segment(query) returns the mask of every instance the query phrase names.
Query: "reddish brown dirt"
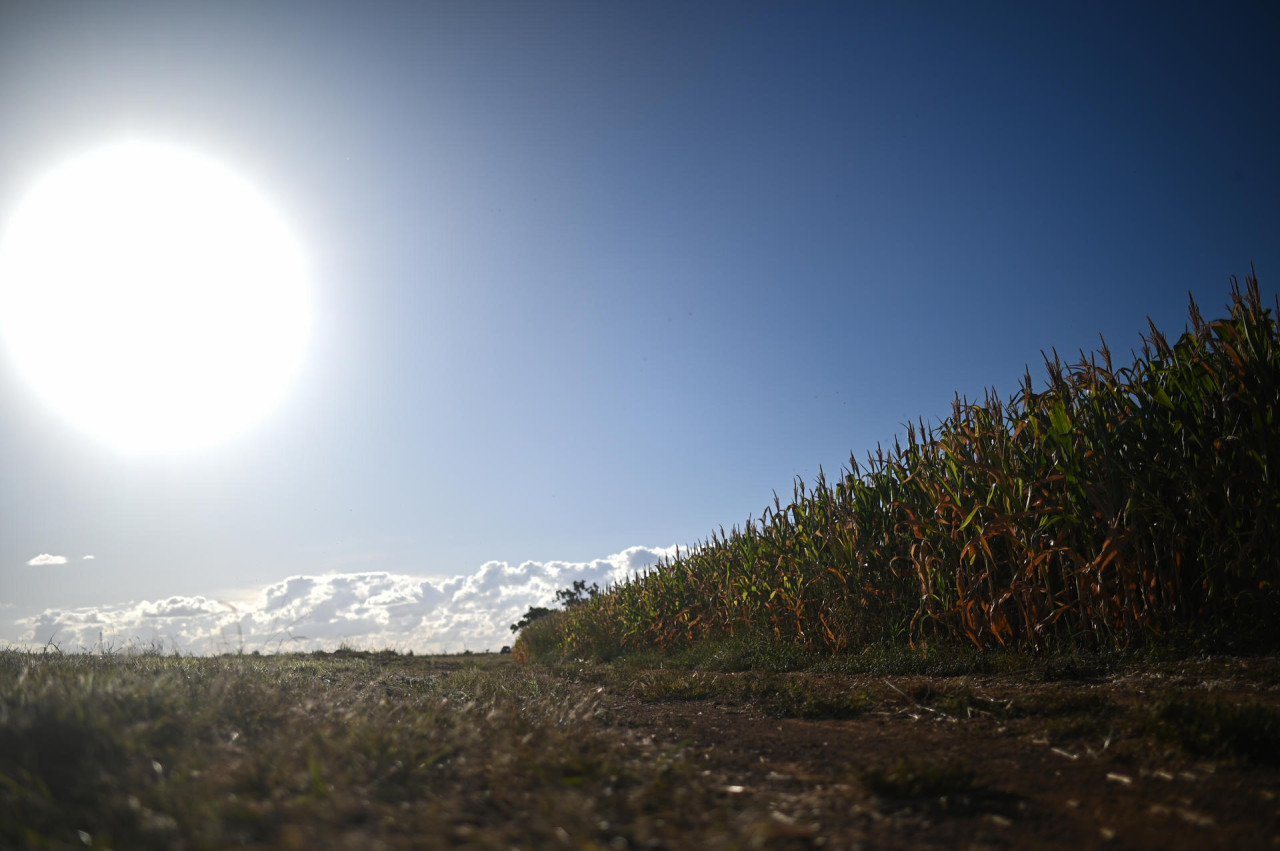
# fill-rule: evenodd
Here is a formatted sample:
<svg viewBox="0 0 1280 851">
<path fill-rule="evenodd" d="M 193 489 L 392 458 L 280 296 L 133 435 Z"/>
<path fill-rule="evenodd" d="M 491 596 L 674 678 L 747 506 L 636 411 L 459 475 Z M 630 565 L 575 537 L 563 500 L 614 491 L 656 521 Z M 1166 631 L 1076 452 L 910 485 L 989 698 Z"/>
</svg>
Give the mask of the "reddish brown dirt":
<svg viewBox="0 0 1280 851">
<path fill-rule="evenodd" d="M 1280 846 L 1280 769 L 1239 755 L 1209 760 L 1189 757 L 1181 748 L 1133 727 L 1146 701 L 1183 690 L 1230 700 L 1280 705 L 1276 687 L 1189 677 L 1189 682 L 1138 673 L 1091 683 L 1039 683 L 1016 677 L 964 678 L 959 688 L 997 710 L 1011 700 L 1042 699 L 1047 702 L 1105 698 L 1123 707 L 1114 724 L 1068 723 L 1059 716 L 1016 717 L 966 708 L 958 714 L 932 707 L 910 695 L 956 692 L 956 678 L 823 678 L 822 685 L 875 692 L 877 701 L 866 713 L 846 721 L 772 718 L 751 702 L 707 700 L 646 702 L 626 692 L 604 696 L 612 722 L 656 748 L 683 750 L 731 800 L 772 811 L 768 835 L 761 834 L 762 847 L 897 848 L 1271 848 Z M 959 766 L 973 774 L 973 785 L 944 794 L 876 795 L 865 780 L 867 768 L 892 766 L 905 759 L 914 764 Z"/>
</svg>

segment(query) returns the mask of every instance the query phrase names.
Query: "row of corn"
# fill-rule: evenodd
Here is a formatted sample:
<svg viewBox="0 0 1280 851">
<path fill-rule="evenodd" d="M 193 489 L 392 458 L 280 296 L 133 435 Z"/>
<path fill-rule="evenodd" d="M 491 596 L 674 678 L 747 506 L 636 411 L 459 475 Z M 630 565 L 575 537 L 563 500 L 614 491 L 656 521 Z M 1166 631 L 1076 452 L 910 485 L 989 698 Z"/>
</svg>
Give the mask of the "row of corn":
<svg viewBox="0 0 1280 851">
<path fill-rule="evenodd" d="M 1263 307 L 1256 278 L 1250 275 L 1243 293 L 1234 279 L 1229 318 L 1206 323 L 1192 301 L 1189 329 L 1173 344 L 1152 325 L 1134 365 L 1116 369 L 1106 346 L 1072 364 L 1047 357 L 1048 384 L 1037 392 L 1028 373 L 1020 390 L 1006 402 L 991 393 L 978 405 L 957 399 L 949 417 L 935 427 L 911 426 L 891 450 L 880 448 L 830 483 L 821 473 L 811 487 L 798 479 L 789 505 L 776 497 L 760 518 L 718 534 L 591 601 L 526 631 L 514 648 L 520 656 L 608 657 L 631 650 L 672 650 L 706 639 L 761 636 L 818 651 L 843 652 L 881 641 L 959 640 L 983 646 L 1114 648 L 1179 632 L 1229 640 L 1266 640 L 1280 611 L 1280 471 L 1270 461 L 1280 444 L 1280 336 L 1276 311 Z"/>
</svg>

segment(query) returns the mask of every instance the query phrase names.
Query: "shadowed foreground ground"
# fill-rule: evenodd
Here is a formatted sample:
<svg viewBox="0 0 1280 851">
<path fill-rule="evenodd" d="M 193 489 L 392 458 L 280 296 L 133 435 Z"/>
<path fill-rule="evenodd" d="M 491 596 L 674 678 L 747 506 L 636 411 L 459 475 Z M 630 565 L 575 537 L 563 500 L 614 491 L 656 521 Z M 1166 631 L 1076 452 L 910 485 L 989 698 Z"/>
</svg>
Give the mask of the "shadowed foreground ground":
<svg viewBox="0 0 1280 851">
<path fill-rule="evenodd" d="M 152 656 L 69 656 L 0 652 L 0 848 L 398 848 L 429 847 L 700 848 L 773 847 L 883 848 L 1274 847 L 1280 840 L 1280 658 L 1222 658 L 1156 663 L 1029 663 L 1015 673 L 956 676 L 712 673 L 628 666 L 516 667 L 505 657 L 405 657 L 389 653 L 200 659 Z"/>
<path fill-rule="evenodd" d="M 845 718 L 787 718 L 765 705 L 717 698 L 648 704 L 624 694 L 606 700 L 620 725 L 656 743 L 682 742 L 685 755 L 744 808 L 768 812 L 767 833 L 794 839 L 797 846 L 1077 848 L 1090 846 L 1166 848 L 1269 847 L 1280 844 L 1280 773 L 1276 770 L 1277 698 L 1274 687 L 1254 681 L 1250 662 L 1218 660 L 1149 672 L 1128 671 L 1107 677 L 1069 671 L 1067 680 L 1044 681 L 1042 676 L 842 678 L 795 675 L 780 678 L 788 689 L 865 696 L 863 712 L 798 705 L 794 714 L 849 715 Z"/>
</svg>

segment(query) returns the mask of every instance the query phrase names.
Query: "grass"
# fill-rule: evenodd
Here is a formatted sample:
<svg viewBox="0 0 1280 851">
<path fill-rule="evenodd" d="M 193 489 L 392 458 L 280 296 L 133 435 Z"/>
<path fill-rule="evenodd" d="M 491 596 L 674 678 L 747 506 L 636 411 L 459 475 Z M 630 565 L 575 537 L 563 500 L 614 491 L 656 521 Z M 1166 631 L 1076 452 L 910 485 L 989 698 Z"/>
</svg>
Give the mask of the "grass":
<svg viewBox="0 0 1280 851">
<path fill-rule="evenodd" d="M 1071 658 L 1086 677 L 1045 678 L 1067 664 L 1026 656 L 943 676 L 916 673 L 908 657 L 895 657 L 898 672 L 726 671 L 650 664 L 669 660 L 621 658 L 609 664 L 518 665 L 507 656 L 417 657 L 349 650 L 332 654 L 188 658 L 155 654 L 83 655 L 0 651 L 0 848 L 167 848 L 456 847 L 741 848 L 767 837 L 804 843 L 800 814 L 819 806 L 827 827 L 861 836 L 867 812 L 962 818 L 989 813 L 1017 816 L 1008 780 L 963 743 L 973 734 L 1006 737 L 1041 765 L 1051 744 L 1130 773 L 1146 764 L 1173 772 L 1190 761 L 1269 766 L 1280 764 L 1280 711 L 1269 697 L 1279 668 L 1275 659 Z M 801 784 L 784 765 L 805 753 L 783 737 L 815 728 L 812 719 L 835 719 L 821 736 L 860 736 L 897 724 L 899 734 L 874 747 L 874 734 L 838 762 L 811 761 Z M 957 746 L 937 754 L 913 748 L 910 731 L 955 730 Z M 680 724 L 705 713 L 722 726 L 712 745 Z M 767 766 L 754 749 L 762 745 L 772 761 Z"/>
<path fill-rule="evenodd" d="M 937 761 L 903 758 L 886 767 L 874 767 L 860 771 L 859 780 L 876 794 L 884 797 L 902 799 L 934 798 L 971 792 L 975 787 L 975 772 L 966 765 L 951 761 Z"/>
<path fill-rule="evenodd" d="M 627 691 L 642 700 L 651 702 L 708 700 L 725 703 L 754 705 L 766 714 L 778 718 L 836 719 L 857 717 L 869 709 L 876 701 L 866 689 L 849 688 L 843 681 L 797 680 L 780 675 L 755 673 L 738 676 L 672 669 L 651 669 L 625 678 L 630 680 Z"/>
<path fill-rule="evenodd" d="M 566 834 L 585 847 L 636 847 L 669 844 L 673 837 L 736 835 L 717 793 L 681 760 L 606 734 L 592 688 L 542 671 L 514 666 L 501 657 L 446 661 L 375 654 L 200 658 L 70 655 L 0 651 L 0 848 L 144 848 L 307 847 L 350 842 L 365 847 L 420 847 L 423 837 L 480 848 L 562 844 Z"/>
<path fill-rule="evenodd" d="M 1236 758 L 1273 766 L 1280 765 L 1280 711 L 1275 707 L 1248 703 L 1242 704 L 1222 698 L 1176 696 L 1160 700 L 1150 711 L 1147 728 L 1160 738 L 1174 743 L 1191 756 L 1213 758 Z"/>
</svg>

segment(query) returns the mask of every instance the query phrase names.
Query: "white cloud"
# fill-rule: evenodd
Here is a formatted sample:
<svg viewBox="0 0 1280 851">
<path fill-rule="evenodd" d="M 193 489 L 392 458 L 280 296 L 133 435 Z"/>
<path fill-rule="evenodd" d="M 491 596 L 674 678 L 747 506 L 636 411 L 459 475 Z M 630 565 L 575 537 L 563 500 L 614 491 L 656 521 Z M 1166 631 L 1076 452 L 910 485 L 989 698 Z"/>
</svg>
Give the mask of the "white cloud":
<svg viewBox="0 0 1280 851">
<path fill-rule="evenodd" d="M 33 558 L 26 563 L 30 566 L 59 565 L 67 563 L 67 557 L 43 553 Z"/>
<path fill-rule="evenodd" d="M 620 581 L 674 553 L 675 548 L 632 547 L 616 554 L 588 562 L 526 562 L 514 567 L 504 562 L 487 562 L 471 574 L 435 582 L 407 575 L 382 572 L 291 576 L 262 589 L 252 602 L 237 605 L 201 596 L 177 597 L 122 605 L 50 610 L 18 621 L 21 643 L 38 645 L 51 641 L 64 649 L 161 645 L 184 653 L 332 649 L 344 643 L 360 649 L 393 648 L 421 653 L 496 650 L 514 639 L 509 627 L 531 606 L 553 606 L 555 592 L 580 579 L 603 586 Z"/>
<path fill-rule="evenodd" d="M 91 555 L 84 555 L 81 560 L 91 560 L 96 558 L 96 556 L 89 554 Z"/>
</svg>

